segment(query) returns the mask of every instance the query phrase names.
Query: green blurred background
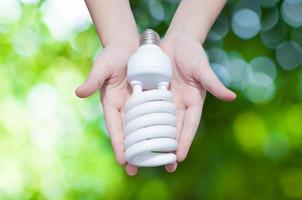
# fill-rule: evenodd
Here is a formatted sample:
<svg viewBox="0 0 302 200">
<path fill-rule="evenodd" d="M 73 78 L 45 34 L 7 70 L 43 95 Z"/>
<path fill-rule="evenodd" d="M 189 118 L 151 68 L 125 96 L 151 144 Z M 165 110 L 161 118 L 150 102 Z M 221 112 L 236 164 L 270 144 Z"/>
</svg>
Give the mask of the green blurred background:
<svg viewBox="0 0 302 200">
<path fill-rule="evenodd" d="M 230 199 L 302 199 L 302 67 L 302 0 L 259 0 L 229 1 L 210 32 L 205 45 L 213 69 L 224 83 L 238 94 L 237 100 L 232 103 L 221 102 L 208 95 L 199 129 L 187 159 L 179 165 L 175 174 L 169 174 L 162 168 L 154 168 L 142 169 L 136 177 L 128 177 L 123 170 L 115 161 L 110 142 L 107 136 L 98 95 L 82 100 L 74 96 L 74 90 L 85 78 L 96 55 L 101 52 L 102 48 L 83 0 L 0 0 L 0 122 L 0 199 L 48 199 L 52 200 L 71 199 Z M 177 0 L 132 0 L 131 4 L 140 31 L 152 27 L 163 36 L 179 3 Z"/>
</svg>

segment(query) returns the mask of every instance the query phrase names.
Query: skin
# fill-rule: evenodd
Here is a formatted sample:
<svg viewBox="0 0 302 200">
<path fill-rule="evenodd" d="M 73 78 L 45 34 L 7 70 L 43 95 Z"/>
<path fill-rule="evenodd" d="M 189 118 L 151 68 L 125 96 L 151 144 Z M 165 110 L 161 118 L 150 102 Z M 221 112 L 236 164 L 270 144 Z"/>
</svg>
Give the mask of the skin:
<svg viewBox="0 0 302 200">
<path fill-rule="evenodd" d="M 220 100 L 231 101 L 236 98 L 236 94 L 224 87 L 210 67 L 207 57 L 202 45 L 206 38 L 208 32 L 218 16 L 226 2 L 225 0 L 183 0 L 180 3 L 164 38 L 161 43 L 161 47 L 170 58 L 173 66 L 173 76 L 171 84 L 171 89 L 174 96 L 174 101 L 177 107 L 177 116 L 179 135 L 179 146 L 176 153 L 178 162 L 182 162 L 186 157 L 195 135 L 198 128 L 207 91 Z M 173 173 L 177 167 L 177 163 L 166 166 L 166 170 Z"/>
<path fill-rule="evenodd" d="M 186 157 L 195 135 L 198 128 L 207 91 L 211 93 L 219 99 L 226 101 L 233 101 L 237 96 L 231 91 L 224 87 L 212 70 L 208 62 L 206 54 L 200 42 L 190 35 L 181 34 L 180 36 L 175 36 L 175 38 L 169 38 L 162 40 L 161 47 L 170 58 L 173 66 L 173 77 L 171 83 L 171 90 L 174 96 L 174 102 L 177 107 L 177 118 L 179 134 L 179 146 L 176 153 L 178 162 L 182 162 Z M 172 172 L 176 169 L 178 163 L 175 163 L 165 167 L 167 171 Z"/>
<path fill-rule="evenodd" d="M 209 29 L 223 7 L 225 1 L 219 0 L 187 0 L 181 2 L 175 14 L 165 37 L 161 43 L 161 47 L 170 58 L 173 66 L 173 77 L 171 83 L 171 90 L 173 94 L 173 100 L 177 107 L 177 127 L 179 131 L 178 141 L 179 145 L 177 152 L 177 162 L 182 162 L 186 157 L 198 127 L 207 90 L 221 100 L 230 101 L 237 97 L 234 93 L 223 86 L 210 67 L 204 50 L 202 44 L 206 36 Z M 134 19 L 128 1 L 106 0 L 101 1 L 85 0 L 91 14 L 104 47 L 102 54 L 97 58 L 87 79 L 80 87 L 76 89 L 76 95 L 82 98 L 87 97 L 100 90 L 102 104 L 107 128 L 110 134 L 112 144 L 115 154 L 117 162 L 125 167 L 127 174 L 131 176 L 137 174 L 138 168 L 130 164 L 125 161 L 123 136 L 124 134 L 124 106 L 131 95 L 131 89 L 126 79 L 126 68 L 129 57 L 134 53 L 138 46 L 138 36 Z M 178 163 L 170 164 L 165 167 L 168 172 L 175 172 Z"/>
<path fill-rule="evenodd" d="M 117 162 L 124 166 L 128 175 L 135 175 L 137 172 L 137 168 L 125 162 L 123 135 L 124 113 L 123 108 L 131 94 L 131 89 L 126 79 L 126 68 L 129 57 L 133 54 L 138 47 L 139 39 L 134 18 L 128 1 L 112 0 L 103 0 L 101 1 L 87 0 L 85 1 L 91 15 L 104 48 L 102 53 L 97 58 L 86 81 L 82 85 L 77 88 L 75 92 L 78 97 L 85 98 L 90 96 L 99 90 L 101 101 L 103 108 L 106 125 L 109 133 Z"/>
</svg>

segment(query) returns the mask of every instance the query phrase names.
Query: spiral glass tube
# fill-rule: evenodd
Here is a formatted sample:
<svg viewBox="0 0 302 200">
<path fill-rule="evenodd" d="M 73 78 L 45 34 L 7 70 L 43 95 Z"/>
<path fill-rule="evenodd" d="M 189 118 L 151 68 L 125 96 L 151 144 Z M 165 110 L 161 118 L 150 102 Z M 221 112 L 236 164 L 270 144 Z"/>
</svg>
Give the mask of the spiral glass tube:
<svg viewBox="0 0 302 200">
<path fill-rule="evenodd" d="M 170 81 L 172 74 L 172 68 L 169 59 L 158 46 L 160 41 L 159 35 L 151 29 L 147 29 L 140 37 L 140 47 L 134 55 L 129 60 L 128 65 L 127 78 L 132 87 L 133 92 L 132 96 L 127 103 L 125 109 L 125 152 L 127 162 L 137 166 L 146 167 L 160 166 L 176 162 L 176 156 L 174 152 L 177 148 L 176 107 L 172 101 L 172 93 L 168 90 Z"/>
</svg>

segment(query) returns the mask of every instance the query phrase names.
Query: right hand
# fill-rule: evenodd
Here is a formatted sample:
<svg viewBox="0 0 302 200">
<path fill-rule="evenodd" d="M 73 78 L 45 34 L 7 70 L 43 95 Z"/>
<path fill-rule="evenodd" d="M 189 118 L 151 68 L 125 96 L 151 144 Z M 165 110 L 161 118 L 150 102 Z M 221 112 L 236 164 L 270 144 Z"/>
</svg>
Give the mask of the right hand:
<svg viewBox="0 0 302 200">
<path fill-rule="evenodd" d="M 91 70 L 87 80 L 80 86 L 76 90 L 76 94 L 78 97 L 85 98 L 90 96 L 100 89 L 100 94 L 107 128 L 110 136 L 116 159 L 119 164 L 124 165 L 128 175 L 135 175 L 137 172 L 137 167 L 126 163 L 124 149 L 124 106 L 129 98 L 131 93 L 131 89 L 127 81 L 126 76 L 127 63 L 130 56 L 134 53 L 138 46 L 138 38 L 133 38 L 132 40 L 128 38 L 127 41 L 119 42 L 108 44 L 97 58 Z"/>
</svg>

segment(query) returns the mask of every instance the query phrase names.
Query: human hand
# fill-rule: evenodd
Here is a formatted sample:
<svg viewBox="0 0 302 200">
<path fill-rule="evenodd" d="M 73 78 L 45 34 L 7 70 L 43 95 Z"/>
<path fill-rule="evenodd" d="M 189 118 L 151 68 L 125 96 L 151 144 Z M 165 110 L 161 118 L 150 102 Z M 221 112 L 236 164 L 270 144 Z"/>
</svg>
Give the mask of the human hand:
<svg viewBox="0 0 302 200">
<path fill-rule="evenodd" d="M 101 54 L 97 58 L 86 81 L 81 86 L 76 89 L 76 94 L 78 97 L 85 98 L 100 90 L 101 101 L 103 108 L 106 125 L 110 136 L 116 159 L 118 163 L 125 166 L 126 172 L 130 175 L 135 175 L 138 169 L 134 166 L 126 163 L 124 149 L 124 106 L 130 96 L 130 88 L 126 78 L 126 70 L 128 59 L 138 47 L 138 38 L 127 38 L 127 41 L 123 41 L 111 43 L 106 46 Z"/>
<path fill-rule="evenodd" d="M 169 56 L 173 67 L 173 75 L 171 83 L 171 90 L 173 94 L 174 102 L 177 108 L 177 128 L 179 132 L 178 140 L 179 144 L 176 154 L 178 163 L 179 162 L 183 161 L 186 157 L 196 132 L 198 127 L 207 90 L 208 91 L 219 99 L 226 101 L 233 101 L 237 95 L 225 87 L 219 80 L 211 68 L 208 61 L 207 56 L 201 44 L 198 39 L 187 33 L 175 33 L 167 34 L 161 43 L 161 47 L 165 53 Z M 171 172 L 176 171 L 177 163 L 166 166 L 166 169 Z"/>
</svg>

